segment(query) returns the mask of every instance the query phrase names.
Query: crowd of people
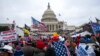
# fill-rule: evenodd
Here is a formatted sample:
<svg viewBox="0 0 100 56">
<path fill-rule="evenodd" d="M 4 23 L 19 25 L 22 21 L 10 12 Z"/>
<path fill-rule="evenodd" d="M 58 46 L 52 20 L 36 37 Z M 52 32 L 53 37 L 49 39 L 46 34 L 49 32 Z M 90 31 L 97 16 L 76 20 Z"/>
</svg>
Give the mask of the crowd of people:
<svg viewBox="0 0 100 56">
<path fill-rule="evenodd" d="M 19 36 L 18 41 L 10 42 L 0 43 L 2 49 L 3 48 L 7 49 L 8 50 L 0 49 L 1 52 L 2 50 L 9 53 L 7 54 L 10 56 L 77 56 L 76 52 L 75 48 L 76 49 L 77 46 L 77 49 L 82 39 L 83 38 L 79 36 L 76 38 L 72 38 L 64 36 L 54 36 L 46 38 L 40 37 L 39 36 L 36 40 L 34 37 L 35 36 L 28 37 L 30 36 L 27 36 L 23 37 Z M 92 39 L 93 37 L 94 39 L 93 38 L 94 44 L 96 40 L 97 41 L 96 45 L 93 45 L 95 54 L 95 56 L 99 56 L 100 55 L 100 36 L 98 35 L 95 39 L 94 37 L 94 35 L 90 37 L 87 36 L 83 39 L 89 40 L 91 38 Z M 87 43 L 86 40 L 85 43 Z M 98 42 L 99 44 L 99 45 L 97 44 Z"/>
</svg>

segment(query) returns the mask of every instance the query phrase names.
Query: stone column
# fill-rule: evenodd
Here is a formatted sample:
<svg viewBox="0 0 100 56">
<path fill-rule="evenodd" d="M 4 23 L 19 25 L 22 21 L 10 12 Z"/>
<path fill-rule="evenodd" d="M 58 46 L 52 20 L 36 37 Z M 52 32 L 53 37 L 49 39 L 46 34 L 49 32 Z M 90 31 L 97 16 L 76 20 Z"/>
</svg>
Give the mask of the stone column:
<svg viewBox="0 0 100 56">
<path fill-rule="evenodd" d="M 51 32 L 52 30 L 52 23 L 51 25 Z"/>
<path fill-rule="evenodd" d="M 51 24 L 50 26 L 50 32 L 51 30 Z"/>
<path fill-rule="evenodd" d="M 48 31 L 49 29 L 49 25 L 47 25 L 48 27 Z"/>
<path fill-rule="evenodd" d="M 54 24 L 52 24 L 52 31 L 54 31 Z"/>
<path fill-rule="evenodd" d="M 51 25 L 51 32 L 52 30 L 52 23 Z"/>
<path fill-rule="evenodd" d="M 53 31 L 53 23 L 51 26 L 51 31 Z"/>
<path fill-rule="evenodd" d="M 56 25 L 56 30 L 58 30 L 58 25 Z"/>
<path fill-rule="evenodd" d="M 54 31 L 56 31 L 56 23 L 54 26 Z"/>
<path fill-rule="evenodd" d="M 50 24 L 49 26 L 49 32 L 50 30 Z"/>
</svg>

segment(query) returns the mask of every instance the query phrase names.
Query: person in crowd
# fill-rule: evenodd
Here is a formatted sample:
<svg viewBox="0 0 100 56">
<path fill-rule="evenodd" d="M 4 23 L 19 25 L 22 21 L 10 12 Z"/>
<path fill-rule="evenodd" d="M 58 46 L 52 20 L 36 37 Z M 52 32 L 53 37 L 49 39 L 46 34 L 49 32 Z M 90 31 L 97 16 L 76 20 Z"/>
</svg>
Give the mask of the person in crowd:
<svg viewBox="0 0 100 56">
<path fill-rule="evenodd" d="M 100 56 L 100 47 L 97 45 L 93 45 L 94 51 L 96 56 Z"/>
<path fill-rule="evenodd" d="M 2 42 L 0 40 L 0 48 L 2 46 Z"/>
<path fill-rule="evenodd" d="M 96 37 L 96 39 L 100 46 L 100 34 L 97 34 Z"/>
<path fill-rule="evenodd" d="M 38 40 L 36 44 L 36 47 L 42 50 L 45 46 L 45 44 L 42 40 Z"/>
<path fill-rule="evenodd" d="M 52 46 L 52 41 L 49 41 L 47 47 L 45 47 L 45 56 L 56 56 L 55 50 Z"/>
<path fill-rule="evenodd" d="M 66 47 L 67 46 L 71 56 L 76 56 L 75 50 L 76 44 L 75 43 L 68 40 L 66 40 L 65 43 Z"/>
<path fill-rule="evenodd" d="M 4 42 L 0 41 L 0 47 L 3 47 L 4 46 Z"/>
<path fill-rule="evenodd" d="M 68 49 L 64 43 L 64 42 L 63 38 L 59 37 L 61 38 L 57 37 L 53 37 L 53 45 L 56 55 L 57 56 L 70 56 L 70 53 Z M 62 40 L 63 40 L 63 41 L 62 42 Z"/>
<path fill-rule="evenodd" d="M 20 38 L 19 43 L 19 44 L 22 48 L 25 44 L 25 39 L 24 38 Z"/>
<path fill-rule="evenodd" d="M 45 53 L 44 49 L 46 45 L 45 44 L 42 40 L 38 39 L 40 40 L 37 40 L 36 45 L 36 49 L 37 47 L 39 51 L 37 52 L 35 52 L 35 56 L 44 56 L 45 54 Z"/>
<path fill-rule="evenodd" d="M 24 56 L 24 54 L 20 46 L 18 45 L 17 44 L 15 51 L 14 52 L 14 56 Z"/>
<path fill-rule="evenodd" d="M 29 43 L 25 43 L 27 44 L 23 47 L 22 46 L 22 50 L 24 54 L 24 56 L 34 56 L 35 51 L 36 52 L 38 52 L 40 51 L 36 48 L 31 46 L 32 44 L 28 42 Z"/>
<path fill-rule="evenodd" d="M 77 48 L 78 48 L 80 43 L 81 37 L 81 35 L 79 35 L 78 37 L 77 35 L 76 44 L 77 44 Z"/>
<path fill-rule="evenodd" d="M 35 40 L 33 41 L 32 42 L 32 47 L 36 47 L 36 40 Z"/>
<path fill-rule="evenodd" d="M 11 41 L 10 43 L 6 42 L 3 48 L 4 49 L 6 49 L 9 56 L 13 56 L 13 47 Z"/>
</svg>

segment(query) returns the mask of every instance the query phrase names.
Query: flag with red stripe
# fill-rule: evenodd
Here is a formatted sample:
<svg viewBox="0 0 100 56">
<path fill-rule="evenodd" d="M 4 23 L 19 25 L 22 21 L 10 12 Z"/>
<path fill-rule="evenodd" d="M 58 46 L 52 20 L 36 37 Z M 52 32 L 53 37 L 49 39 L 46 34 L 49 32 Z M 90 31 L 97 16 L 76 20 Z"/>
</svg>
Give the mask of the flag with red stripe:
<svg viewBox="0 0 100 56">
<path fill-rule="evenodd" d="M 41 22 L 39 25 L 39 31 L 47 31 L 48 30 L 47 26 L 43 23 Z"/>
</svg>

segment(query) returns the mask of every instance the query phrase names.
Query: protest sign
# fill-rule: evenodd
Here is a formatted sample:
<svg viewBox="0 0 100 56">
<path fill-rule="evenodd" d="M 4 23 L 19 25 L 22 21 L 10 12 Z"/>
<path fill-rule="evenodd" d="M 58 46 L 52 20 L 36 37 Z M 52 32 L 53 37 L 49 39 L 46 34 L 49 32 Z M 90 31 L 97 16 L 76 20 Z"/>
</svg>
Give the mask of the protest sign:
<svg viewBox="0 0 100 56">
<path fill-rule="evenodd" d="M 5 42 L 10 42 L 18 40 L 17 39 L 17 35 L 15 31 L 13 30 L 9 31 L 4 31 L 0 33 L 0 41 Z"/>
<path fill-rule="evenodd" d="M 77 56 L 95 56 L 95 53 L 91 44 L 88 44 L 86 45 L 87 44 L 82 43 L 81 43 L 78 48 L 76 46 L 76 52 Z M 88 45 L 88 49 L 87 46 L 87 45 Z"/>
<path fill-rule="evenodd" d="M 80 45 L 79 50 L 79 52 L 77 52 L 81 55 L 79 56 L 88 56 L 88 54 Z"/>
</svg>

